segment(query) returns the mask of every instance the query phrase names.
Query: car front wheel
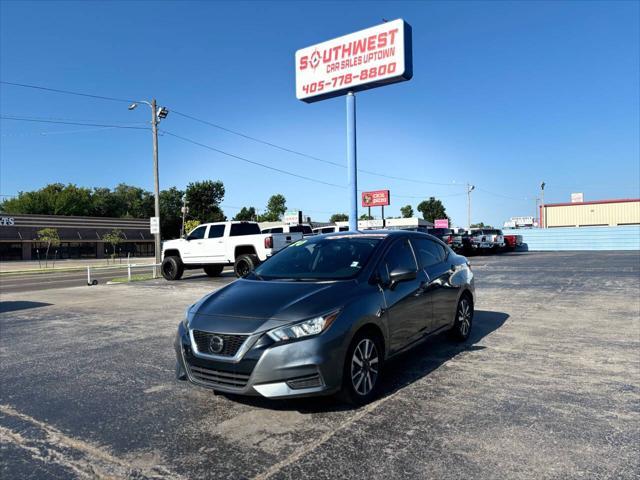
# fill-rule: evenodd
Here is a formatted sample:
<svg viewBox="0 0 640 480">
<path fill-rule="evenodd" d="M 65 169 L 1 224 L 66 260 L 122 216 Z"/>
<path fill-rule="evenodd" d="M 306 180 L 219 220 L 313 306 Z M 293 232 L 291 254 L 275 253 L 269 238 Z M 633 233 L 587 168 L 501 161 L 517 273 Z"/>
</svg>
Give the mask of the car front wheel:
<svg viewBox="0 0 640 480">
<path fill-rule="evenodd" d="M 373 400 L 378 392 L 381 374 L 382 360 L 382 350 L 379 338 L 368 332 L 356 335 L 351 344 L 346 354 L 343 377 L 342 397 L 349 403 L 356 405 L 363 405 Z"/>
<path fill-rule="evenodd" d="M 175 256 L 169 256 L 164 258 L 161 267 L 161 272 L 163 277 L 167 280 L 173 281 L 174 280 L 179 280 L 182 276 L 184 270 L 184 266 L 180 258 Z"/>
<path fill-rule="evenodd" d="M 469 337 L 471 331 L 474 312 L 473 304 L 468 295 L 466 294 L 459 299 L 455 315 L 455 321 L 451 331 L 454 338 L 459 341 L 466 341 Z"/>
</svg>

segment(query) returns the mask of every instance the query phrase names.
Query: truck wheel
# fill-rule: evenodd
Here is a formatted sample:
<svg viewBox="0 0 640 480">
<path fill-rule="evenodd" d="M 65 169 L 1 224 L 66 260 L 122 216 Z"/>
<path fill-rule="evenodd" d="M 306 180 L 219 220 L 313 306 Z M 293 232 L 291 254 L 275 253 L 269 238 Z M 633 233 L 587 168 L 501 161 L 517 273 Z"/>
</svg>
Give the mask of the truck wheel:
<svg viewBox="0 0 640 480">
<path fill-rule="evenodd" d="M 210 277 L 218 277 L 222 273 L 224 266 L 225 265 L 208 265 L 203 267 L 206 274 Z"/>
<path fill-rule="evenodd" d="M 182 276 L 184 271 L 184 266 L 180 258 L 175 256 L 169 256 L 164 258 L 161 267 L 161 272 L 163 277 L 167 280 L 171 281 L 175 280 L 179 280 Z"/>
<path fill-rule="evenodd" d="M 234 271 L 237 277 L 241 278 L 246 276 L 259 264 L 259 260 L 257 255 L 251 254 L 245 254 L 238 257 L 235 262 L 234 267 Z"/>
</svg>

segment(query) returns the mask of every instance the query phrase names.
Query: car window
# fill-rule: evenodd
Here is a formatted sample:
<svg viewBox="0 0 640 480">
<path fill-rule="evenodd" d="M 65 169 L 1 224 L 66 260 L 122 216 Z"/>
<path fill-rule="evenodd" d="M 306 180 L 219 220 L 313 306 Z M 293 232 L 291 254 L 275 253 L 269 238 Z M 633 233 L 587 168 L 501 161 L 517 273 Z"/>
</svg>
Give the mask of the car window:
<svg viewBox="0 0 640 480">
<path fill-rule="evenodd" d="M 379 242 L 380 238 L 368 238 L 332 237 L 319 236 L 317 237 L 308 237 L 292 244 L 256 268 L 255 273 L 257 278 L 265 280 L 322 280 L 351 278 L 355 276 L 364 268 Z"/>
<path fill-rule="evenodd" d="M 225 227 L 224 223 L 219 225 L 212 225 L 210 226 L 208 234 L 208 238 L 216 238 L 223 237 L 224 235 Z"/>
<path fill-rule="evenodd" d="M 339 231 L 341 232 L 348 231 L 349 229 L 349 227 L 345 226 L 341 227 L 339 227 Z"/>
<path fill-rule="evenodd" d="M 188 238 L 188 239 L 192 240 L 193 239 L 203 239 L 205 235 L 205 232 L 207 227 L 208 226 L 204 225 L 198 227 L 189 233 Z"/>
<path fill-rule="evenodd" d="M 283 227 L 278 227 L 270 229 L 270 233 L 283 233 Z"/>
<path fill-rule="evenodd" d="M 417 271 L 417 267 L 414 255 L 408 240 L 400 240 L 394 244 L 385 256 L 384 264 L 387 270 L 386 274 L 388 275 L 395 270 L 398 269 L 413 271 Z"/>
<path fill-rule="evenodd" d="M 240 236 L 257 234 L 261 233 L 259 226 L 255 223 L 232 223 L 230 230 L 230 236 Z"/>
<path fill-rule="evenodd" d="M 320 229 L 321 233 L 330 233 L 334 232 L 334 228 L 332 227 L 325 227 L 325 228 Z"/>
<path fill-rule="evenodd" d="M 446 251 L 444 247 L 438 243 L 434 241 L 426 239 L 412 239 L 415 249 L 417 255 L 423 268 L 435 265 L 443 261 L 446 257 Z"/>
</svg>

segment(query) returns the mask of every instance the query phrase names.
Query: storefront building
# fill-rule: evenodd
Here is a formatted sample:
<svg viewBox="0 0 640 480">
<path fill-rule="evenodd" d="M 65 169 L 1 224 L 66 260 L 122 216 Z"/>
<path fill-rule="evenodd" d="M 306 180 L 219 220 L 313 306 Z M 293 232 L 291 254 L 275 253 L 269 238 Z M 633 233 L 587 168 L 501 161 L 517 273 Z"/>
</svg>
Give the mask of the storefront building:
<svg viewBox="0 0 640 480">
<path fill-rule="evenodd" d="M 90 217 L 79 217 L 48 215 L 13 215 L 0 213 L 0 261 L 44 259 L 47 243 L 38 240 L 38 231 L 47 228 L 55 229 L 60 240 L 60 245 L 50 247 L 49 258 L 64 259 L 103 258 L 112 254 L 114 247 L 103 240 L 104 236 L 118 229 L 122 234 L 121 242 L 115 248 L 115 255 L 120 256 L 145 257 L 154 255 L 154 239 L 149 230 L 149 219 L 141 219 Z"/>
</svg>

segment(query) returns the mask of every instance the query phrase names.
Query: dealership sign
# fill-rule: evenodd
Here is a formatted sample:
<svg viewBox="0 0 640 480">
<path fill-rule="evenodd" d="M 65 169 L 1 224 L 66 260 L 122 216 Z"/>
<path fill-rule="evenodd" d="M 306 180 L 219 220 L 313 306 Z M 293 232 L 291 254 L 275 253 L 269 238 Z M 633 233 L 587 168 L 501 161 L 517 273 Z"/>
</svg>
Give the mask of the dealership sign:
<svg viewBox="0 0 640 480">
<path fill-rule="evenodd" d="M 0 217 L 0 226 L 12 226 L 16 223 L 15 222 L 13 217 Z"/>
<path fill-rule="evenodd" d="M 286 224 L 291 225 L 297 225 L 301 223 L 302 223 L 302 211 L 292 210 L 288 210 L 290 211 L 286 211 L 283 217 L 283 220 Z"/>
<path fill-rule="evenodd" d="M 390 195 L 389 190 L 380 190 L 376 191 L 362 192 L 362 206 L 365 207 L 388 206 L 390 203 Z"/>
<path fill-rule="evenodd" d="M 295 55 L 296 69 L 296 95 L 298 99 L 309 103 L 341 95 L 350 92 L 355 92 L 411 79 L 412 75 L 412 56 L 411 27 L 402 18 L 298 50 Z"/>
<path fill-rule="evenodd" d="M 449 227 L 449 220 L 447 219 L 435 219 L 434 222 L 434 228 L 441 228 L 448 229 Z"/>
</svg>

